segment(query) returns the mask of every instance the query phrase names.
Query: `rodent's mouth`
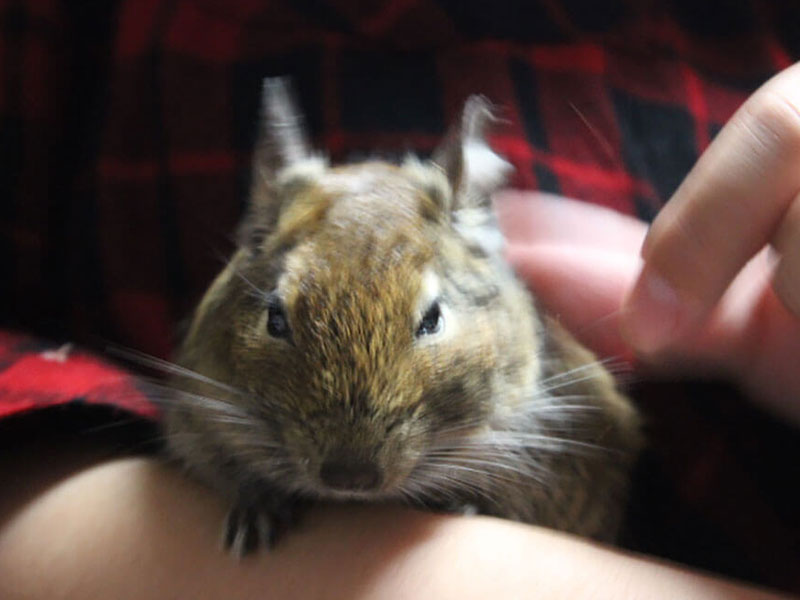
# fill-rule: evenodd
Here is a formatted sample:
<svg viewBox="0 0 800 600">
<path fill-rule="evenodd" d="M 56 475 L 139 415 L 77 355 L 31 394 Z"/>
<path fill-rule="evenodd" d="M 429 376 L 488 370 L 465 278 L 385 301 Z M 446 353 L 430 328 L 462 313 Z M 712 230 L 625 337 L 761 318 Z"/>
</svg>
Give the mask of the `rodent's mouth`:
<svg viewBox="0 0 800 600">
<path fill-rule="evenodd" d="M 324 488 L 319 491 L 321 499 L 341 501 L 362 501 L 369 502 L 390 497 L 390 495 L 381 490 L 371 490 L 367 491 L 355 490 L 340 490 Z"/>
<path fill-rule="evenodd" d="M 390 499 L 399 495 L 395 492 L 396 486 L 394 482 L 383 482 L 379 485 L 365 489 L 356 487 L 347 487 L 349 488 L 331 486 L 321 481 L 316 481 L 313 483 L 314 493 L 321 499 L 352 501 L 372 501 Z"/>
<path fill-rule="evenodd" d="M 397 490 L 403 478 L 399 482 L 397 477 L 387 478 L 385 473 L 378 478 L 366 480 L 342 480 L 326 481 L 324 477 L 309 477 L 304 487 L 319 499 L 342 501 L 374 501 L 395 499 L 402 495 Z"/>
<path fill-rule="evenodd" d="M 294 454 L 292 462 L 296 474 L 293 483 L 298 493 L 322 499 L 339 500 L 371 501 L 395 499 L 402 497 L 406 480 L 415 467 L 418 460 L 417 456 L 406 448 L 399 452 L 385 444 L 376 448 L 342 445 L 322 449 L 308 448 Z"/>
<path fill-rule="evenodd" d="M 323 459 L 317 464 L 311 463 L 306 465 L 306 472 L 309 482 L 315 489 L 316 494 L 324 498 L 355 500 L 373 500 L 393 496 L 405 474 L 397 460 L 391 461 L 388 465 L 379 452 L 354 452 L 347 448 L 326 452 Z"/>
</svg>

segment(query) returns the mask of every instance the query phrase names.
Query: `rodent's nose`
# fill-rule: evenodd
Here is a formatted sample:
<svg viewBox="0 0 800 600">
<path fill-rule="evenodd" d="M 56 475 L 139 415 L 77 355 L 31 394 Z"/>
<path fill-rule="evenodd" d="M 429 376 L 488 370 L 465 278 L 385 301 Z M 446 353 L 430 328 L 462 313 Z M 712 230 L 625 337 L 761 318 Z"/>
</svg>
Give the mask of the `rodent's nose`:
<svg viewBox="0 0 800 600">
<path fill-rule="evenodd" d="M 342 490 L 364 491 L 374 489 L 380 485 L 382 476 L 378 467 L 373 461 L 361 461 L 344 458 L 334 458 L 324 461 L 320 469 L 320 477 L 324 484 L 333 489 Z"/>
</svg>

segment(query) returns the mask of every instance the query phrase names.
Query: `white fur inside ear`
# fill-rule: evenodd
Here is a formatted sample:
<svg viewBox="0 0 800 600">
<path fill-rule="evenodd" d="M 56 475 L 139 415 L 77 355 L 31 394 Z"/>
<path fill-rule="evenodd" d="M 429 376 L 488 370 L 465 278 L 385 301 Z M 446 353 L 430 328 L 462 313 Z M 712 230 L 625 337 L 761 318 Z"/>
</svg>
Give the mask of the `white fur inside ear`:
<svg viewBox="0 0 800 600">
<path fill-rule="evenodd" d="M 510 164 L 494 152 L 486 143 L 478 139 L 469 139 L 464 144 L 463 151 L 466 180 L 465 189 L 469 191 L 473 190 L 482 193 L 489 194 L 495 190 L 503 184 L 512 168 Z"/>
<path fill-rule="evenodd" d="M 498 226 L 496 218 L 493 212 L 487 208 L 472 207 L 458 210 L 454 214 L 453 225 L 458 232 L 469 241 L 479 246 L 490 256 L 500 257 L 505 247 L 505 239 Z"/>
<path fill-rule="evenodd" d="M 328 167 L 328 161 L 326 157 L 319 155 L 315 155 L 303 159 L 286 167 L 279 172 L 277 176 L 277 184 L 282 187 L 300 182 L 305 183 L 312 183 L 320 179 L 325 173 Z"/>
</svg>

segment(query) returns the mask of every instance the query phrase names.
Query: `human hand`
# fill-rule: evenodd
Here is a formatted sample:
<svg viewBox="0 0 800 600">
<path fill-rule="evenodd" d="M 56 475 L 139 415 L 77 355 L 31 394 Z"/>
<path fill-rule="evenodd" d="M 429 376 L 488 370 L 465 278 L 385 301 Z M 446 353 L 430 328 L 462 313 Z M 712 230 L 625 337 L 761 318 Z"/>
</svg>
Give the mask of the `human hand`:
<svg viewBox="0 0 800 600">
<path fill-rule="evenodd" d="M 640 354 L 653 360 L 665 353 L 681 351 L 704 334 L 716 335 L 715 328 L 734 332 L 729 349 L 719 348 L 732 370 L 751 392 L 800 419 L 800 368 L 796 365 L 800 344 L 800 62 L 768 81 L 741 107 L 710 146 L 654 222 L 641 250 L 644 266 L 624 306 L 623 328 L 627 338 Z"/>
<path fill-rule="evenodd" d="M 510 241 L 509 256 L 533 286 L 547 308 L 561 317 L 583 341 L 602 355 L 632 356 L 632 348 L 642 361 L 663 368 L 679 368 L 731 377 L 767 406 L 800 421 L 800 372 L 796 359 L 800 349 L 800 64 L 776 76 L 755 93 L 725 126 L 654 223 L 641 250 L 644 266 L 636 258 L 645 235 L 645 224 L 580 202 L 544 200 L 533 202 L 512 193 L 498 199 L 500 217 Z"/>
<path fill-rule="evenodd" d="M 704 323 L 694 331 L 677 338 L 669 348 L 653 354 L 638 354 L 623 335 L 627 319 L 632 317 L 624 303 L 643 268 L 639 252 L 648 231 L 645 223 L 608 209 L 569 199 L 534 193 L 505 192 L 496 201 L 501 224 L 509 241 L 507 256 L 521 276 L 531 287 L 546 310 L 560 319 L 584 343 L 602 357 L 618 357 L 632 363 L 636 360 L 661 373 L 721 376 L 737 382 L 756 399 L 800 422 L 800 403 L 787 400 L 800 395 L 800 379 L 795 358 L 800 352 L 800 322 L 780 303 L 770 284 L 773 262 L 763 250 L 738 275 Z"/>
</svg>

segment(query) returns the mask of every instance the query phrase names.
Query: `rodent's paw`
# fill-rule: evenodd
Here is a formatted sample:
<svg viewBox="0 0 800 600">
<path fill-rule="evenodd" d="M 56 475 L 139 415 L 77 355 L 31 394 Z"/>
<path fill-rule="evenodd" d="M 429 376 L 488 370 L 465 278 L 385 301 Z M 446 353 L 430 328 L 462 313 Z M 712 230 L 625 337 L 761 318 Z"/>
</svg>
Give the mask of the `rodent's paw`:
<svg viewBox="0 0 800 600">
<path fill-rule="evenodd" d="M 267 502 L 239 501 L 230 510 L 225 520 L 223 532 L 223 541 L 226 551 L 239 558 L 255 553 L 261 548 L 272 549 L 282 536 L 297 522 L 299 509 L 299 505 L 291 499 Z"/>
</svg>

